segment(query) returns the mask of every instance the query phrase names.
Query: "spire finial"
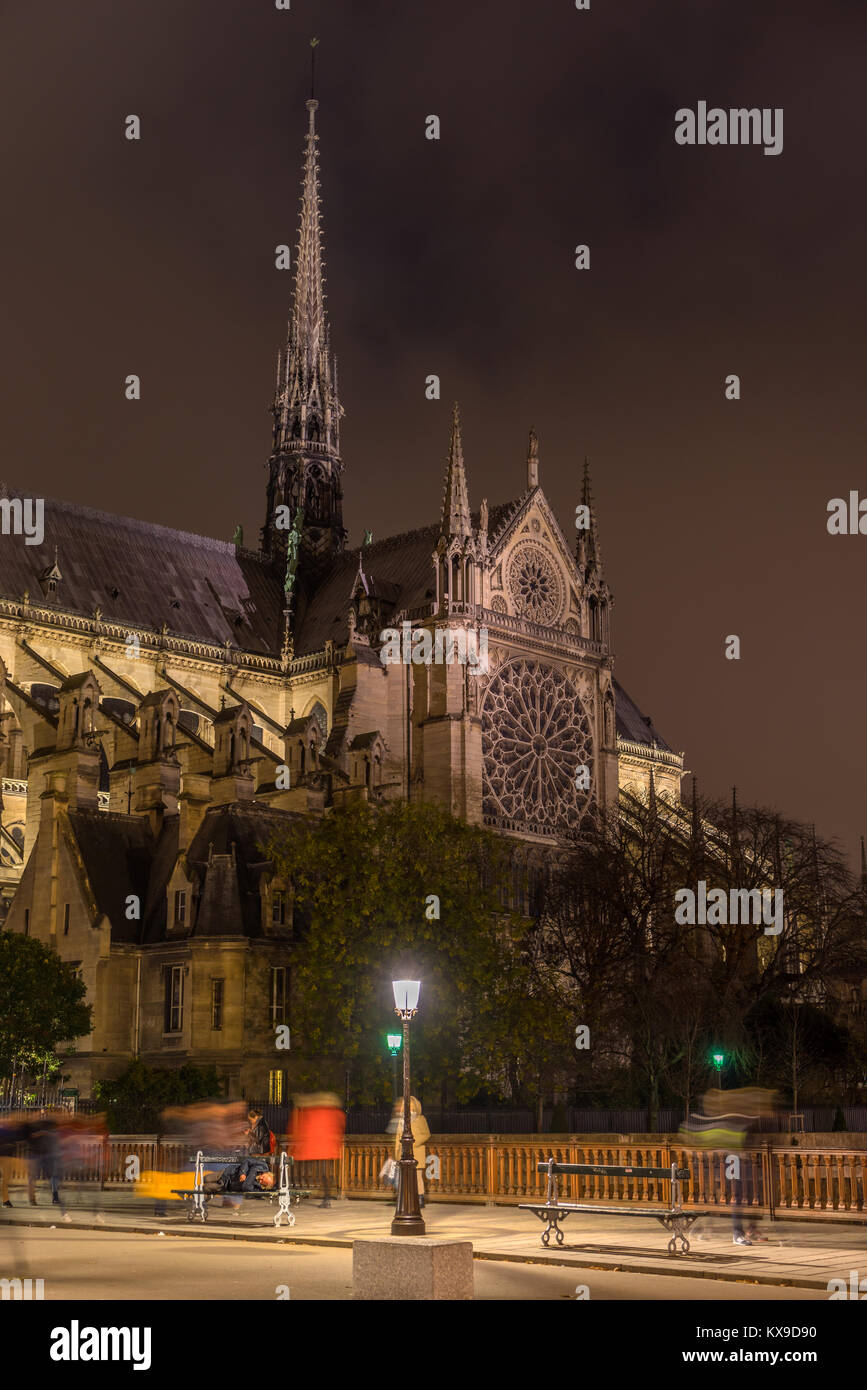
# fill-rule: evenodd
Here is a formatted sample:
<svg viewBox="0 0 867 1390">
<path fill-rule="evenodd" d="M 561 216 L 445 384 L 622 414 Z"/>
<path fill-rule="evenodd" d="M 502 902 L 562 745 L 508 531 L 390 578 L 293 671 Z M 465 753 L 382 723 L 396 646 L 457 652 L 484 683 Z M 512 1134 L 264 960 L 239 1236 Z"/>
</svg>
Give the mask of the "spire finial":
<svg viewBox="0 0 867 1390">
<path fill-rule="evenodd" d="M 534 488 L 539 485 L 539 466 L 538 439 L 535 430 L 531 428 L 529 434 L 527 465 L 527 484 L 528 490 Z"/>
<path fill-rule="evenodd" d="M 602 568 L 601 546 L 599 538 L 596 513 L 593 505 L 590 469 L 589 459 L 585 455 L 582 494 L 582 504 L 587 507 L 589 515 L 589 528 L 587 549 L 591 565 L 601 572 Z"/>
<path fill-rule="evenodd" d="M 311 89 L 310 98 L 311 102 L 315 100 L 315 49 L 319 42 L 318 38 L 315 37 L 310 40 L 311 54 Z M 311 129 L 312 127 L 312 114 L 311 116 Z"/>
<path fill-rule="evenodd" d="M 449 452 L 447 463 L 442 514 L 441 535 L 448 537 L 455 536 L 466 537 L 472 533 L 465 470 L 462 448 L 461 427 L 458 402 L 454 401 Z"/>
</svg>

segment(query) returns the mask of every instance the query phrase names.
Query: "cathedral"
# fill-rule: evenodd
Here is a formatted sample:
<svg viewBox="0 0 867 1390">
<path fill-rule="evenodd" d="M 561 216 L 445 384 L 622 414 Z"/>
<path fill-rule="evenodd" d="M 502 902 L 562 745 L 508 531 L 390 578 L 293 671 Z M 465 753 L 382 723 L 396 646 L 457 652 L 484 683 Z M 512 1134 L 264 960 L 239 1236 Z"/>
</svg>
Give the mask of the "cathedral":
<svg viewBox="0 0 867 1390">
<path fill-rule="evenodd" d="M 38 544 L 9 525 L 30 500 L 9 485 L 0 485 L 0 758 L 3 762 L 0 887 L 6 929 L 36 935 L 79 969 L 95 1011 L 93 1033 L 76 1041 L 64 1069 L 82 1095 L 137 1057 L 151 1065 L 216 1064 L 228 1096 L 281 1102 L 288 1075 L 274 1044 L 275 1026 L 289 1021 L 292 938 L 291 886 L 280 881 L 264 849 L 281 820 L 323 815 L 351 799 L 433 802 L 512 839 L 514 904 L 521 909 L 532 866 L 574 836 L 593 801 L 611 805 L 621 788 L 679 798 L 683 763 L 613 678 L 610 596 L 586 465 L 581 504 L 585 524 L 560 526 L 541 486 L 539 444 L 533 432 L 512 499 L 472 508 L 457 405 L 448 438 L 441 515 L 426 527 L 350 548 L 343 524 L 342 415 L 324 293 L 316 100 L 308 101 L 300 221 L 287 343 L 278 356 L 264 522 L 257 550 L 99 511 L 47 498 Z M 485 663 L 383 660 L 387 630 L 484 637 Z"/>
</svg>

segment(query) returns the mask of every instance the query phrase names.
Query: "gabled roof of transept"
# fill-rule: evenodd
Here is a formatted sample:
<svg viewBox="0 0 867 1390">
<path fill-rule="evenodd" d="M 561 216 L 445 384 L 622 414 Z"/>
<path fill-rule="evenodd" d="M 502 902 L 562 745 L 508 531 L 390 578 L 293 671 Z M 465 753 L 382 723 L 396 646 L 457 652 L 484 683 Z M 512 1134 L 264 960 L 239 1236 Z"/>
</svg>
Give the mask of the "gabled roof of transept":
<svg viewBox="0 0 867 1390">
<path fill-rule="evenodd" d="M 410 611 L 422 608 L 433 600 L 435 577 L 432 557 L 440 535 L 441 525 L 436 524 L 373 542 L 362 549 L 361 557 L 364 573 L 379 584 L 388 584 L 395 593 L 394 604 L 396 612 Z M 327 574 L 311 595 L 299 617 L 295 635 L 295 655 L 299 656 L 321 649 L 327 639 L 339 644 L 345 643 L 349 634 L 348 614 L 359 566 L 359 551 L 356 547 L 337 557 Z M 522 499 L 489 508 L 489 534 L 493 540 L 510 518 Z M 478 529 L 479 515 L 477 511 L 472 516 L 472 526 Z"/>
<path fill-rule="evenodd" d="M 651 747 L 655 744 L 664 751 L 673 751 L 654 727 L 649 717 L 644 716 L 617 680 L 613 679 L 615 694 L 616 732 L 623 738 L 635 743 L 640 743 Z"/>
<path fill-rule="evenodd" d="M 0 547 L 0 597 L 19 602 L 27 591 L 33 604 L 43 606 L 39 577 L 53 558 L 55 545 L 63 558 L 63 577 L 53 607 L 92 618 L 98 608 L 104 621 L 160 632 L 163 626 L 173 635 L 221 646 L 228 642 L 245 651 L 278 653 L 283 599 L 281 575 L 260 557 L 233 544 L 59 500 L 45 499 L 43 543 L 39 545 L 24 544 L 24 537 L 6 537 Z M 26 496 L 18 490 L 0 486 L 0 495 L 12 498 Z"/>
</svg>

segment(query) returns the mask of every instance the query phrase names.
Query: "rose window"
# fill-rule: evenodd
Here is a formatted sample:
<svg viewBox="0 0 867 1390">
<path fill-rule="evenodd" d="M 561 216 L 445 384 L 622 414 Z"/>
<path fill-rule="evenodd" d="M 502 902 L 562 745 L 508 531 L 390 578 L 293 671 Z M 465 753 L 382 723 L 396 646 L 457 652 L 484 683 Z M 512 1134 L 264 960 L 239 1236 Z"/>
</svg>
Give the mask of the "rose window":
<svg viewBox="0 0 867 1390">
<path fill-rule="evenodd" d="M 484 781 L 483 816 L 541 833 L 553 834 L 578 827 L 592 795 L 592 736 L 584 708 L 575 686 L 563 672 L 522 658 L 500 669 L 488 683 L 483 700 L 482 723 Z M 589 766 L 591 790 L 576 789 L 576 777 L 580 765 Z"/>
<path fill-rule="evenodd" d="M 556 567 L 544 549 L 538 545 L 530 542 L 517 547 L 510 560 L 508 570 L 508 582 L 515 608 L 520 615 L 537 622 L 551 624 L 558 619 L 562 606 L 562 587 Z"/>
</svg>

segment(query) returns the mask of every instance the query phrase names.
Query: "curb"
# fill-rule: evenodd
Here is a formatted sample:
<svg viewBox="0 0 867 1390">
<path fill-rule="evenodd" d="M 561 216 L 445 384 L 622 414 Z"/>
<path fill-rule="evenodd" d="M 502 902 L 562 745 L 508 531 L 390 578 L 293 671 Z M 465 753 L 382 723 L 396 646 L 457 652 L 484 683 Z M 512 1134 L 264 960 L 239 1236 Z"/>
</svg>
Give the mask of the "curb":
<svg viewBox="0 0 867 1390">
<path fill-rule="evenodd" d="M 560 1253 L 550 1255 L 509 1253 L 473 1248 L 473 1259 L 494 1262 L 593 1269 L 603 1272 L 622 1272 L 664 1277 L 676 1277 L 786 1288 L 803 1288 L 827 1292 L 827 1281 L 797 1277 L 692 1268 L 678 1263 L 662 1267 L 619 1259 L 607 1264 L 598 1259 Z M 164 1238 L 203 1237 L 207 1239 L 242 1241 L 266 1245 L 295 1245 L 352 1249 L 355 1239 L 310 1235 L 292 1235 L 292 1228 L 280 1228 L 280 1233 L 210 1229 L 203 1222 L 163 1231 Z M 69 1225 L 61 1222 L 60 1228 L 69 1230 L 159 1236 L 159 1231 L 153 1227 L 129 1226 L 78 1222 Z M 52 1229 L 47 1223 L 22 1220 L 4 1220 L 0 1225 L 47 1230 Z"/>
</svg>

